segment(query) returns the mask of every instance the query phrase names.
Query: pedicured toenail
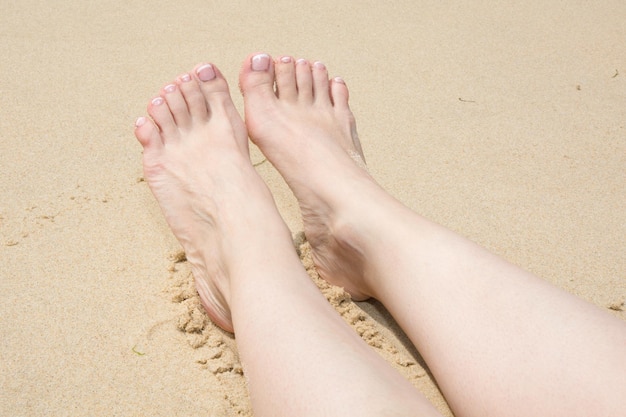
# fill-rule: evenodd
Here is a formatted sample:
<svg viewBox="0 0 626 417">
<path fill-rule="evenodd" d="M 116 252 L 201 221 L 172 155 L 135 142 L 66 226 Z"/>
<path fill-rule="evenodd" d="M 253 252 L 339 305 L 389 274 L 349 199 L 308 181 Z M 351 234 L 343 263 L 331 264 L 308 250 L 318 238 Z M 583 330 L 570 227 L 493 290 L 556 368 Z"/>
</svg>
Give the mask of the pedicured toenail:
<svg viewBox="0 0 626 417">
<path fill-rule="evenodd" d="M 297 64 L 305 64 L 309 62 L 305 59 L 301 58 L 297 60 L 296 63 Z"/>
<path fill-rule="evenodd" d="M 180 80 L 183 82 L 187 82 L 191 81 L 192 78 L 191 77 L 189 74 L 184 74 L 180 76 Z"/>
<path fill-rule="evenodd" d="M 315 68 L 323 70 L 327 68 L 325 66 L 322 62 L 318 61 L 315 61 L 313 65 Z"/>
<path fill-rule="evenodd" d="M 266 54 L 258 54 L 253 57 L 251 63 L 251 67 L 253 71 L 266 71 L 269 69 L 270 65 L 270 56 Z"/>
<path fill-rule="evenodd" d="M 284 56 L 280 59 L 282 63 L 290 63 L 292 60 L 292 58 L 288 56 Z"/>
<path fill-rule="evenodd" d="M 200 67 L 196 70 L 196 73 L 198 77 L 201 81 L 209 81 L 215 78 L 216 74 L 214 70 L 212 65 L 208 64 L 207 64 Z"/>
<path fill-rule="evenodd" d="M 139 127 L 145 124 L 147 119 L 144 117 L 140 117 L 136 119 L 135 126 L 138 127 Z"/>
<path fill-rule="evenodd" d="M 174 84 L 170 84 L 164 87 L 164 91 L 167 93 L 171 93 L 175 91 L 176 90 L 176 86 Z"/>
<path fill-rule="evenodd" d="M 156 97 L 151 101 L 152 105 L 157 106 L 158 106 L 164 103 L 164 102 L 163 98 L 159 97 Z"/>
<path fill-rule="evenodd" d="M 333 77 L 333 81 L 338 83 L 345 84 L 345 82 L 343 78 L 339 77 L 335 77 L 334 79 Z"/>
</svg>

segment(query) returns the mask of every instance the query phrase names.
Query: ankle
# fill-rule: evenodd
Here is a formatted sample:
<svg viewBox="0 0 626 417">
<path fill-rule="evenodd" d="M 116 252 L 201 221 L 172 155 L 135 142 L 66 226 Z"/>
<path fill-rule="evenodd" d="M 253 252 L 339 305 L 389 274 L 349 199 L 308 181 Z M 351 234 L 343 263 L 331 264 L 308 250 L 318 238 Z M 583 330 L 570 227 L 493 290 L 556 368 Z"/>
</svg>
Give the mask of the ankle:
<svg viewBox="0 0 626 417">
<path fill-rule="evenodd" d="M 323 245 L 323 251 L 314 250 L 314 254 L 331 252 L 334 259 L 338 259 L 340 268 L 335 268 L 335 273 L 341 275 L 341 281 L 333 282 L 336 278 L 329 274 L 331 282 L 343 287 L 357 301 L 373 298 L 382 301 L 390 283 L 381 278 L 389 278 L 388 270 L 391 265 L 401 274 L 406 259 L 413 259 L 417 255 L 406 245 L 411 241 L 410 236 L 416 237 L 425 221 L 393 197 L 384 192 L 372 194 L 371 198 L 356 200 L 357 204 L 350 204 L 335 212 L 328 228 L 328 234 Z"/>
<path fill-rule="evenodd" d="M 374 183 L 355 190 L 354 194 L 343 195 L 341 204 L 335 204 L 322 230 L 318 229 L 313 233 L 307 232 L 307 237 L 312 246 L 314 259 L 321 276 L 336 285 L 344 287 L 356 301 L 360 301 L 372 297 L 377 298 L 380 277 L 379 270 L 382 263 L 402 248 L 396 248 L 394 236 L 402 232 L 405 216 L 408 209 Z"/>
</svg>

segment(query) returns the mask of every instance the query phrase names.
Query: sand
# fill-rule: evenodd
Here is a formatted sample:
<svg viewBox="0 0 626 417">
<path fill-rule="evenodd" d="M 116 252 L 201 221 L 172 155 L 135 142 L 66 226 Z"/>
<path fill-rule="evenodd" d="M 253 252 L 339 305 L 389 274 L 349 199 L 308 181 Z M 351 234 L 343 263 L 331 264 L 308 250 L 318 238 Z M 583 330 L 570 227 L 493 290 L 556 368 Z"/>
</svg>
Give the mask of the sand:
<svg viewBox="0 0 626 417">
<path fill-rule="evenodd" d="M 3 4 L 0 19 L 0 410 L 1 416 L 66 415 L 165 415 L 208 416 L 252 415 L 234 338 L 214 328 L 199 309 L 179 247 L 141 176 L 140 149 L 132 134 L 133 122 L 160 87 L 201 60 L 215 62 L 229 79 L 238 108 L 242 107 L 236 84 L 240 62 L 250 52 L 261 51 L 325 61 L 333 74 L 346 79 L 370 171 L 386 189 L 416 211 L 478 242 L 522 267 L 626 320 L 623 303 L 626 299 L 626 65 L 626 2 L 614 0 L 587 7 L 575 2 L 525 2 L 514 6 L 478 0 L 457 3 L 400 1 L 392 3 L 324 0 L 295 3 L 283 0 L 248 2 L 130 2 L 115 0 L 92 2 L 28 0 Z M 450 414 L 422 360 L 377 302 L 353 304 L 340 290 L 327 287 L 324 294 L 367 341 L 435 403 L 444 414 Z M 274 192 L 279 208 L 294 234 L 301 230 L 297 204 L 269 162 L 257 168 Z M 258 163 L 264 158 L 254 149 L 251 157 Z"/>
</svg>

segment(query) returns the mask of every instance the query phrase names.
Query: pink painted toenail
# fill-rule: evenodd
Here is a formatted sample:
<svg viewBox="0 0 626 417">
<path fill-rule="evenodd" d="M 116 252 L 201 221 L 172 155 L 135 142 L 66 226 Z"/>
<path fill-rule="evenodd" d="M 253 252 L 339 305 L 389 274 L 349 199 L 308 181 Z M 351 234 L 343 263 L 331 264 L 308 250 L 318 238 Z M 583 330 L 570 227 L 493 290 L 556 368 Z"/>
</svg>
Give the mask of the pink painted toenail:
<svg viewBox="0 0 626 417">
<path fill-rule="evenodd" d="M 335 77 L 333 80 L 333 81 L 338 83 L 345 84 L 345 82 L 343 78 L 339 77 Z"/>
<path fill-rule="evenodd" d="M 251 67 L 253 71 L 266 71 L 269 69 L 270 65 L 270 59 L 269 55 L 265 54 L 258 54 L 253 57 L 251 63 Z"/>
<path fill-rule="evenodd" d="M 174 84 L 170 84 L 164 87 L 164 91 L 167 93 L 171 93 L 175 91 L 176 90 L 176 86 Z"/>
<path fill-rule="evenodd" d="M 288 63 L 292 62 L 292 58 L 288 56 L 284 56 L 279 60 L 284 63 Z"/>
<path fill-rule="evenodd" d="M 180 80 L 183 82 L 187 82 L 191 81 L 192 78 L 191 77 L 189 74 L 184 74 L 180 76 Z"/>
<path fill-rule="evenodd" d="M 155 97 L 151 102 L 154 106 L 158 106 L 164 103 L 164 102 L 163 98 L 159 97 Z"/>
<path fill-rule="evenodd" d="M 138 117 L 135 123 L 136 128 L 137 127 L 139 127 L 145 124 L 147 120 L 145 117 Z"/>
<path fill-rule="evenodd" d="M 318 61 L 315 61 L 313 65 L 315 68 L 323 70 L 327 68 L 325 66 L 322 62 Z"/>
<path fill-rule="evenodd" d="M 201 81 L 209 81 L 215 78 L 216 74 L 214 70 L 212 65 L 208 64 L 207 64 L 200 67 L 196 70 L 196 73 L 198 77 Z"/>
</svg>

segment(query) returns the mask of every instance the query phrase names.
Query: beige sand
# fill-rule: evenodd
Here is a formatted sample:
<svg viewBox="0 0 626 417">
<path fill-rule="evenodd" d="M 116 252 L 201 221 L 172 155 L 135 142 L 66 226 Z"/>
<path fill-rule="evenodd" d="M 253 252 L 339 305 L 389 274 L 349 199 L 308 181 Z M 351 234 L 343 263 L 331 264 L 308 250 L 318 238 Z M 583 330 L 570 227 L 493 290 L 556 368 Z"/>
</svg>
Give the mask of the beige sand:
<svg viewBox="0 0 626 417">
<path fill-rule="evenodd" d="M 117 0 L 91 2 L 26 0 L 2 5 L 0 24 L 0 414 L 8 416 L 37 415 L 153 415 L 220 416 L 252 414 L 234 340 L 214 328 L 198 310 L 184 261 L 168 258 L 179 249 L 145 183 L 141 182 L 140 149 L 132 134 L 132 123 L 158 88 L 198 62 L 210 60 L 221 66 L 235 92 L 239 62 L 250 52 L 288 53 L 326 62 L 334 75 L 342 75 L 348 84 L 370 170 L 386 188 L 411 207 L 625 320 L 626 280 L 626 66 L 626 3 L 617 0 L 586 8 L 569 2 L 532 2 L 508 7 L 481 0 L 449 5 L 434 1 L 422 5 L 406 0 L 391 3 L 323 0 L 298 3 L 282 0 L 247 2 L 129 2 Z M 447 414 L 446 406 L 416 353 L 377 303 L 352 304 L 340 291 L 326 287 L 325 294 L 364 337 Z M 296 203 L 269 163 L 257 167 L 274 192 L 283 215 L 294 232 L 301 230 Z M 263 158 L 254 150 L 255 162 Z"/>
</svg>

